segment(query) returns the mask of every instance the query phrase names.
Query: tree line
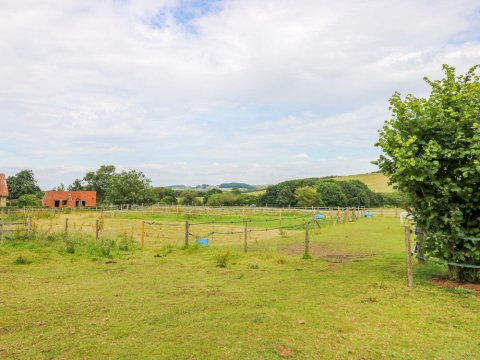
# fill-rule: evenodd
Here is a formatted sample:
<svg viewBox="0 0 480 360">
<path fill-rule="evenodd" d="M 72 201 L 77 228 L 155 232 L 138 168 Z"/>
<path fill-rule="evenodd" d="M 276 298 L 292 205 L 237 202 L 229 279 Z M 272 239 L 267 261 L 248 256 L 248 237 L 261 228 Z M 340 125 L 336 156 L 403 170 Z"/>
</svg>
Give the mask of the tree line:
<svg viewBox="0 0 480 360">
<path fill-rule="evenodd" d="M 285 181 L 273 186 L 269 186 L 259 200 L 261 205 L 269 205 L 277 207 L 299 206 L 306 207 L 314 206 L 321 207 L 335 207 L 358 206 L 372 207 L 387 206 L 402 206 L 404 203 L 404 198 L 399 192 L 387 193 L 377 193 L 372 191 L 362 182 L 358 180 L 339 181 L 328 178 L 308 178 L 305 179 Z"/>
<path fill-rule="evenodd" d="M 219 189 L 211 189 L 207 191 L 195 190 L 175 190 L 165 187 L 153 187 L 150 180 L 143 172 L 134 170 L 118 172 L 114 165 L 102 165 L 95 171 L 87 172 L 84 177 L 75 180 L 66 188 L 70 191 L 97 191 L 97 205 L 143 204 L 147 205 L 156 204 L 172 205 L 176 204 L 193 205 L 224 206 L 239 206 L 248 205 L 281 207 L 310 206 L 327 207 L 363 206 L 372 207 L 388 205 L 393 206 L 403 206 L 403 197 L 398 193 L 376 193 L 372 191 L 363 183 L 357 180 L 343 181 L 337 181 L 330 178 L 312 178 L 287 181 L 274 185 L 269 186 L 263 194 L 255 195 L 235 189 L 228 191 L 223 191 Z M 7 183 L 10 190 L 10 199 L 18 199 L 17 206 L 40 206 L 40 200 L 43 195 L 31 170 L 23 170 L 17 174 L 7 178 Z M 53 190 L 65 190 L 65 185 L 60 185 Z"/>
</svg>

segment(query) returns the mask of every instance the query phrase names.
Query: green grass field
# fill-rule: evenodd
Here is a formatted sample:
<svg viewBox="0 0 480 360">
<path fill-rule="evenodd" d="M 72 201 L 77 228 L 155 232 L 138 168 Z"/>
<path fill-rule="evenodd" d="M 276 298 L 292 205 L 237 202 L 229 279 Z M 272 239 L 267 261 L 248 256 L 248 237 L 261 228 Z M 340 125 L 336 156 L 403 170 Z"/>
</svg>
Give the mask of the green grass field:
<svg viewBox="0 0 480 360">
<path fill-rule="evenodd" d="M 393 192 L 394 190 L 388 183 L 388 178 L 384 175 L 380 173 L 370 173 L 366 174 L 362 174 L 345 176 L 338 177 L 334 180 L 357 180 L 361 181 L 369 187 L 372 191 L 377 192 Z"/>
<path fill-rule="evenodd" d="M 89 236 L 76 239 L 75 251 L 71 252 L 61 236 L 47 235 L 28 240 L 7 240 L 0 245 L 0 359 L 99 359 L 108 358 L 131 359 L 374 359 L 388 358 L 409 359 L 477 359 L 480 346 L 480 301 L 472 291 L 442 289 L 430 283 L 429 275 L 444 275 L 445 269 L 439 266 L 415 266 L 415 290 L 408 290 L 405 285 L 402 229 L 395 218 L 374 218 L 312 230 L 310 234 L 312 260 L 302 260 L 304 231 L 290 231 L 286 237 L 275 236 L 256 239 L 268 245 L 262 251 L 245 254 L 226 241 L 209 247 L 193 246 L 186 250 L 166 243 L 158 244 L 148 238 L 143 250 L 127 240 L 128 246 L 113 245 L 110 252 L 97 251 L 99 246 Z M 228 252 L 226 268 L 217 267 L 218 260 Z"/>
</svg>

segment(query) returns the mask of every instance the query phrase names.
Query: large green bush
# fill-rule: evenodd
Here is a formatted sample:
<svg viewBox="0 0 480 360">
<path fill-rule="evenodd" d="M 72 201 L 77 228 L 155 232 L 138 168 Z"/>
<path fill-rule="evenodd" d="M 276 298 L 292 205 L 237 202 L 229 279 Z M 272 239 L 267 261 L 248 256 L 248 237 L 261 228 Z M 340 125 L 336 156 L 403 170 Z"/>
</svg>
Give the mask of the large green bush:
<svg viewBox="0 0 480 360">
<path fill-rule="evenodd" d="M 398 189 L 405 193 L 410 207 L 414 214 L 417 224 L 427 230 L 424 249 L 431 255 L 451 263 L 463 263 L 469 265 L 480 265 L 480 241 L 471 238 L 480 238 L 480 86 L 479 77 L 476 73 L 477 66 L 472 68 L 464 75 L 457 76 L 453 67 L 444 65 L 445 79 L 434 81 L 424 78 L 431 87 L 431 92 L 428 98 L 418 98 L 408 94 L 403 100 L 398 92 L 390 98 L 391 120 L 387 121 L 380 133 L 380 139 L 377 145 L 384 151 L 376 163 Z M 480 281 L 480 272 L 476 269 L 466 267 L 450 266 L 451 275 L 459 280 Z"/>
</svg>

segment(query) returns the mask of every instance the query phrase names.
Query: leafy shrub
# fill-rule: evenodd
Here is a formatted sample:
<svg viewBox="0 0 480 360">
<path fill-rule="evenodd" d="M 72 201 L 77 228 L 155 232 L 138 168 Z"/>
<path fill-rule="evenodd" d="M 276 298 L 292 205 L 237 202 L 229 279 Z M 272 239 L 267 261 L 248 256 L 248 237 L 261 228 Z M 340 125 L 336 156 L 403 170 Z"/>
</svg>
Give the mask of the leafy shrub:
<svg viewBox="0 0 480 360">
<path fill-rule="evenodd" d="M 426 254 L 451 263 L 460 263 L 476 266 L 480 266 L 480 243 L 470 239 L 480 237 L 480 194 L 478 184 L 480 173 L 480 127 L 478 114 L 480 113 L 480 77 L 478 73 L 479 65 L 473 67 L 464 75 L 457 76 L 453 67 L 444 64 L 445 78 L 431 82 L 428 78 L 424 80 L 431 86 L 431 94 L 426 98 L 419 98 L 408 94 L 404 99 L 397 91 L 390 99 L 391 118 L 383 127 L 377 144 L 383 151 L 376 163 L 395 186 L 406 195 L 409 209 L 414 213 L 416 224 L 425 230 L 426 234 L 423 245 Z M 472 267 L 449 266 L 449 273 L 458 281 L 480 281 L 480 271 Z"/>
<path fill-rule="evenodd" d="M 21 195 L 18 199 L 18 203 L 16 204 L 20 207 L 32 207 L 39 206 L 40 204 L 40 202 L 36 195 L 32 194 L 24 194 L 26 195 Z"/>
</svg>

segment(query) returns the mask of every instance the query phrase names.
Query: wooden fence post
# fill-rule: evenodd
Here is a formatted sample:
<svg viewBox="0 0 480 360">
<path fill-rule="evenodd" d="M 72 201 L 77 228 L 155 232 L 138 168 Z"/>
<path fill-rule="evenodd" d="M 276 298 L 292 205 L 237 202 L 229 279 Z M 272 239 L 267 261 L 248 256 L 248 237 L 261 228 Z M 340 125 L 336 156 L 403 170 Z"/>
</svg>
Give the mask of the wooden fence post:
<svg viewBox="0 0 480 360">
<path fill-rule="evenodd" d="M 413 275 L 412 268 L 411 247 L 411 230 L 409 226 L 405 226 L 404 228 L 405 232 L 405 246 L 406 256 L 407 278 L 407 284 L 408 288 L 413 288 Z"/>
<path fill-rule="evenodd" d="M 145 221 L 142 221 L 141 224 L 141 247 L 144 248 L 145 234 Z"/>
<path fill-rule="evenodd" d="M 245 222 L 244 227 L 244 252 L 247 253 L 247 222 Z"/>
<path fill-rule="evenodd" d="M 95 232 L 96 240 L 100 239 L 99 238 L 99 222 L 98 218 L 96 219 Z"/>
<path fill-rule="evenodd" d="M 308 221 L 305 225 L 305 241 L 304 250 L 304 254 L 303 258 L 306 259 L 310 258 L 309 249 L 309 225 Z"/>
<path fill-rule="evenodd" d="M 4 239 L 4 221 L 3 216 L 0 223 L 0 240 L 3 241 Z"/>
<path fill-rule="evenodd" d="M 32 230 L 31 222 L 31 218 L 29 217 L 27 217 L 27 233 L 30 234 Z"/>
<path fill-rule="evenodd" d="M 185 223 L 185 247 L 188 247 L 189 245 L 189 223 L 187 220 Z"/>
<path fill-rule="evenodd" d="M 417 257 L 418 263 L 422 264 L 426 262 L 425 261 L 423 250 L 423 246 L 425 233 L 424 233 L 423 229 L 419 228 L 416 227 L 415 232 L 417 239 L 418 251 L 418 255 Z"/>
<path fill-rule="evenodd" d="M 65 237 L 68 237 L 68 218 L 66 218 L 65 221 L 65 227 L 64 231 L 65 233 Z"/>
</svg>

